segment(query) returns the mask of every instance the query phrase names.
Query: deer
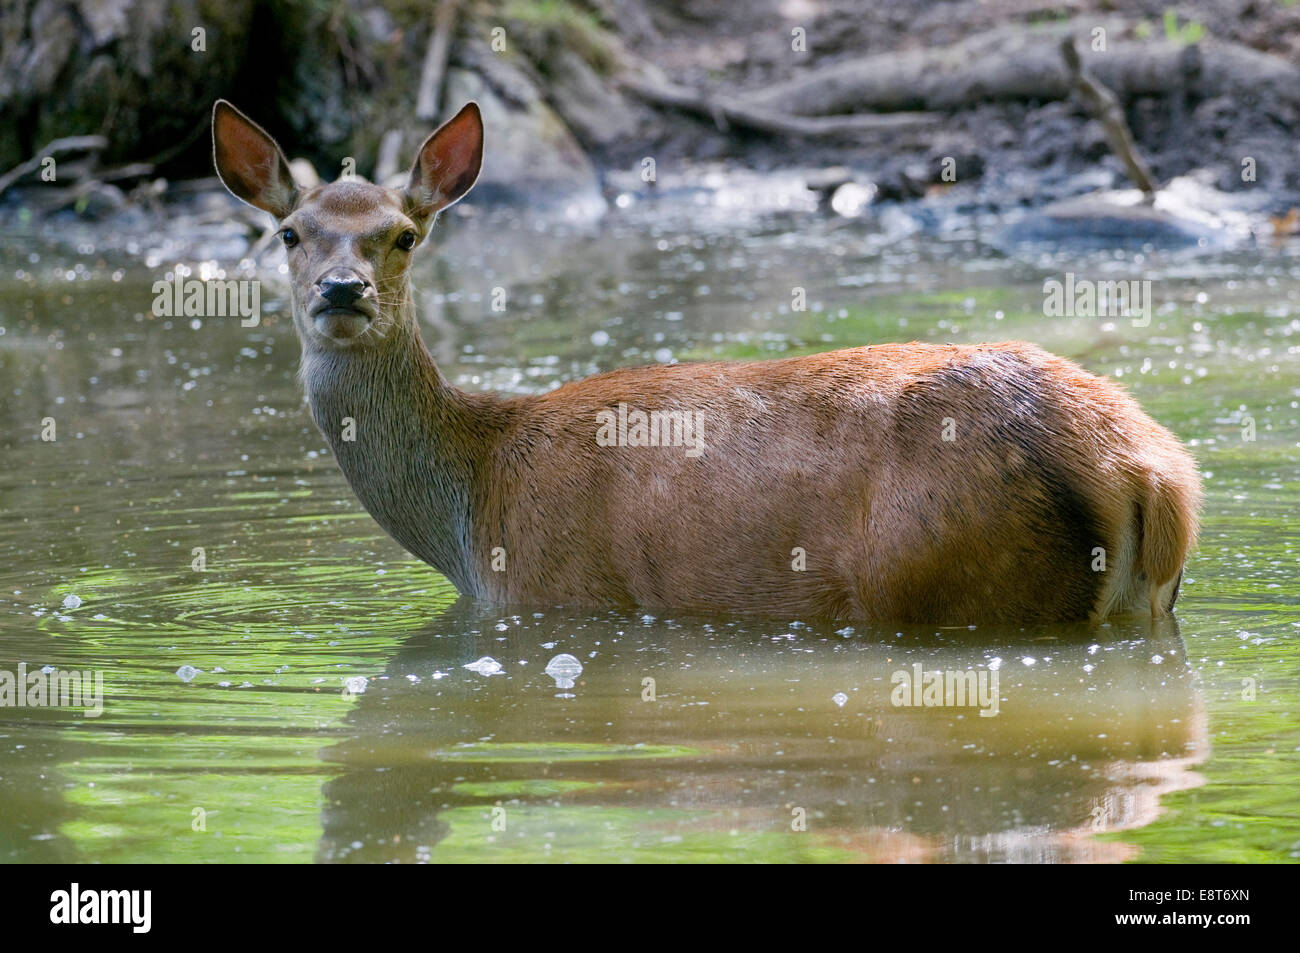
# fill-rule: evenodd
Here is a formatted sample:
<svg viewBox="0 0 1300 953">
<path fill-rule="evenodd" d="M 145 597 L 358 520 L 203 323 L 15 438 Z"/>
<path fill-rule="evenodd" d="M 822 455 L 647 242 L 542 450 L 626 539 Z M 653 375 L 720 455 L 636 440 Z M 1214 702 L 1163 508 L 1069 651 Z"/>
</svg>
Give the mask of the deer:
<svg viewBox="0 0 1300 953">
<path fill-rule="evenodd" d="M 287 255 L 293 324 L 301 345 L 300 379 L 310 413 L 360 504 L 397 543 L 441 573 L 463 594 L 486 605 L 565 606 L 919 624 L 1099 622 L 1112 616 L 1164 617 L 1172 610 L 1197 528 L 1202 488 L 1195 460 L 1177 437 L 1154 421 L 1121 386 L 1030 343 L 877 343 L 805 356 L 750 362 L 679 363 L 613 370 L 521 397 L 462 390 L 444 378 L 421 337 L 410 277 L 413 254 L 432 239 L 439 214 L 471 192 L 485 154 L 483 120 L 477 104 L 469 102 L 420 144 L 404 186 L 389 188 L 353 177 L 307 188 L 296 185 L 283 150 L 264 129 L 223 99 L 212 111 L 214 161 L 219 178 L 236 198 L 271 215 Z"/>
</svg>

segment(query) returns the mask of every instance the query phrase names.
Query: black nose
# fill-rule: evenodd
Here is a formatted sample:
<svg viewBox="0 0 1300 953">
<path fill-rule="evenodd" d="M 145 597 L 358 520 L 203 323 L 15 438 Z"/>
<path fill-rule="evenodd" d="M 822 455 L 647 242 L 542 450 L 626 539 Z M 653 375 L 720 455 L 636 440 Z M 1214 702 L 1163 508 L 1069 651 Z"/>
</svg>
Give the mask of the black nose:
<svg viewBox="0 0 1300 953">
<path fill-rule="evenodd" d="M 328 274 L 316 283 L 316 287 L 322 298 L 334 307 L 350 307 L 363 296 L 368 283 L 355 274 Z"/>
</svg>

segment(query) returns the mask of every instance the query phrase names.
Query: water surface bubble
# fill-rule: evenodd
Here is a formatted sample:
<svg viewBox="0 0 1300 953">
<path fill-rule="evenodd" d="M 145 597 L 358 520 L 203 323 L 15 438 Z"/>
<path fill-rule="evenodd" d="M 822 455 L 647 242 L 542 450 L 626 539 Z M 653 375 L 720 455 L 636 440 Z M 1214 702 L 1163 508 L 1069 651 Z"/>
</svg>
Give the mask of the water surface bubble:
<svg viewBox="0 0 1300 953">
<path fill-rule="evenodd" d="M 489 656 L 485 656 L 472 663 L 464 664 L 464 668 L 475 672 L 482 675 L 489 676 L 500 673 L 502 669 L 501 663 Z"/>
<path fill-rule="evenodd" d="M 344 679 L 344 692 L 351 695 L 359 695 L 366 691 L 368 684 L 368 679 L 364 676 L 354 676 Z"/>
<path fill-rule="evenodd" d="M 545 669 L 546 673 L 555 679 L 557 688 L 566 689 L 574 687 L 575 679 L 583 672 L 583 667 L 580 661 L 571 654 L 563 653 L 552 658 L 548 663 Z"/>
</svg>

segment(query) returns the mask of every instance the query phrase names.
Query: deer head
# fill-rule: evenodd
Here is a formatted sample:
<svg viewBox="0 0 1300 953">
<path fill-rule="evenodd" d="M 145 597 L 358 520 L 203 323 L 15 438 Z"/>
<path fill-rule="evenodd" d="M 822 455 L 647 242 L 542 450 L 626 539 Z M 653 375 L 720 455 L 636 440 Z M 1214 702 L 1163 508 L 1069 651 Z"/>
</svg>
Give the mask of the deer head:
<svg viewBox="0 0 1300 953">
<path fill-rule="evenodd" d="M 477 103 L 470 102 L 424 141 L 417 154 L 404 189 L 389 189 L 358 179 L 347 179 L 305 190 L 295 183 L 283 151 L 267 132 L 225 100 L 217 101 L 213 114 L 214 164 L 224 185 L 239 199 L 274 216 L 288 256 L 294 323 L 305 348 L 349 349 L 381 347 L 394 329 L 415 330 L 409 280 L 411 253 L 426 239 L 438 213 L 469 193 L 479 174 L 483 150 L 482 120 Z"/>
</svg>

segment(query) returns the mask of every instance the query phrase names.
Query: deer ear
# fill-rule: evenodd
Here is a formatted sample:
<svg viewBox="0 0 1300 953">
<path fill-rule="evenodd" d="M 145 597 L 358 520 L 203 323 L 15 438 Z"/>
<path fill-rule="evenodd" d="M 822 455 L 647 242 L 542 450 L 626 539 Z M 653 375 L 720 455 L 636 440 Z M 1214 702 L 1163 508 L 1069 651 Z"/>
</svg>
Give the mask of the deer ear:
<svg viewBox="0 0 1300 953">
<path fill-rule="evenodd" d="M 483 151 L 483 131 L 481 115 L 477 103 L 471 101 L 425 140 L 412 167 L 406 193 L 408 207 L 415 216 L 422 218 L 429 216 L 453 204 L 470 191 L 480 173 Z"/>
<path fill-rule="evenodd" d="M 275 140 L 259 126 L 225 100 L 218 100 L 214 105 L 212 123 L 214 162 L 219 176 L 226 188 L 238 198 L 281 219 L 288 215 L 295 203 L 297 191 L 287 160 Z"/>
</svg>

